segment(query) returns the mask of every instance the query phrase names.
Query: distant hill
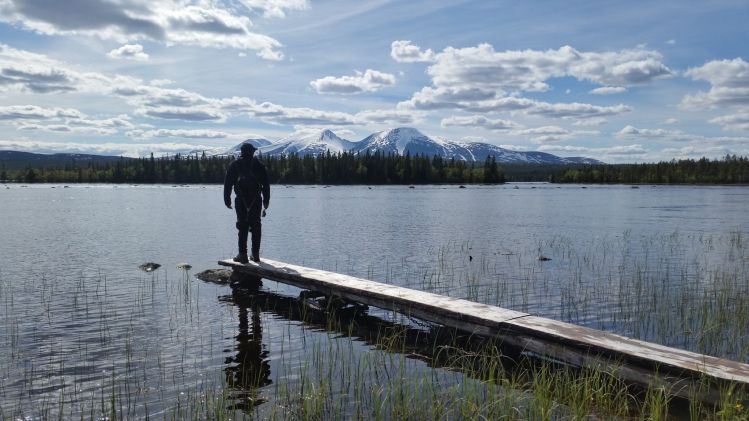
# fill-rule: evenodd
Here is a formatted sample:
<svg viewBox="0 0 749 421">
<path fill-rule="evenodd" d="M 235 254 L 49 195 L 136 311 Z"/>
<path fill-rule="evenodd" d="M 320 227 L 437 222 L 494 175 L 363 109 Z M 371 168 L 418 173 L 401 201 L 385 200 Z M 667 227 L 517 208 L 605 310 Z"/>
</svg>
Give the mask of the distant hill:
<svg viewBox="0 0 749 421">
<path fill-rule="evenodd" d="M 110 162 L 115 162 L 123 158 L 117 156 L 108 156 L 88 154 L 54 153 L 56 154 L 43 154 L 15 151 L 8 151 L 0 150 L 0 166 L 4 165 L 7 170 L 17 170 L 22 169 L 29 165 L 35 168 L 41 168 L 60 167 L 75 162 L 79 164 L 92 161 L 98 164 Z"/>
</svg>

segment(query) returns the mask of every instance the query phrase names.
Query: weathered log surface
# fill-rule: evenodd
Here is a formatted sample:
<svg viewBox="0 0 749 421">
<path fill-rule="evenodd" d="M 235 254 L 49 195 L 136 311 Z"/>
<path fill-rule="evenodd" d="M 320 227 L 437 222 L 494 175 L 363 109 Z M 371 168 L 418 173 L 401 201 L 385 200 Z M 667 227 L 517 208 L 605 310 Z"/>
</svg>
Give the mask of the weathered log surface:
<svg viewBox="0 0 749 421">
<path fill-rule="evenodd" d="M 579 366 L 614 368 L 625 380 L 648 384 L 656 381 L 671 387 L 675 394 L 685 397 L 693 396 L 694 391 L 705 379 L 713 383 L 712 390 L 699 392 L 704 400 L 713 401 L 717 398 L 717 387 L 736 382 L 749 387 L 749 364 L 714 357 L 629 338 L 619 335 L 493 306 L 412 289 L 371 281 L 342 274 L 264 259 L 261 263 L 242 264 L 231 260 L 223 260 L 218 263 L 241 272 L 385 309 L 395 311 L 472 333 L 494 337 L 534 353 Z"/>
</svg>

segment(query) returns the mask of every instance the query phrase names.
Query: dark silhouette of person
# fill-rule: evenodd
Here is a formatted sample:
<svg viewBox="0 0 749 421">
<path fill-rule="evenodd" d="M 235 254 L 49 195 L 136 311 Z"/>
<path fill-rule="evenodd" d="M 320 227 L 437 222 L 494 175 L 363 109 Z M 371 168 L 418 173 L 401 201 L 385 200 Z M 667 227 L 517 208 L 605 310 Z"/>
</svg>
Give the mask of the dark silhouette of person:
<svg viewBox="0 0 749 421">
<path fill-rule="evenodd" d="M 224 202 L 227 208 L 232 209 L 231 194 L 232 187 L 235 193 L 234 207 L 237 215 L 238 243 L 239 254 L 233 259 L 238 262 L 247 263 L 248 259 L 247 249 L 248 233 L 252 231 L 252 258 L 253 262 L 259 262 L 259 252 L 261 240 L 261 204 L 263 209 L 268 209 L 270 197 L 270 189 L 266 168 L 254 155 L 256 147 L 249 143 L 244 143 L 241 147 L 241 156 L 230 164 L 226 173 L 224 185 Z"/>
<path fill-rule="evenodd" d="M 260 396 L 259 389 L 272 383 L 270 376 L 269 352 L 263 344 L 261 315 L 263 299 L 256 299 L 261 283 L 260 278 L 250 277 L 234 281 L 231 285 L 232 294 L 224 299 L 238 308 L 239 328 L 236 337 L 236 355 L 228 356 L 225 361 L 226 366 L 225 370 L 227 383 L 235 392 L 234 408 L 250 410 L 254 406 L 261 404 L 266 401 Z"/>
</svg>

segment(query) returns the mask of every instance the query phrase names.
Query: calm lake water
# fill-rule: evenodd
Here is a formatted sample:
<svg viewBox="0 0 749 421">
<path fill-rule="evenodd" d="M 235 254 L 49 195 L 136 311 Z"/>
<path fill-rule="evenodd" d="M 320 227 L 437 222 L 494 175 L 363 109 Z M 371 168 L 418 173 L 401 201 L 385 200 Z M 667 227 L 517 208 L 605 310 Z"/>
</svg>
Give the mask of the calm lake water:
<svg viewBox="0 0 749 421">
<path fill-rule="evenodd" d="M 304 323 L 287 310 L 300 290 L 264 280 L 262 302 L 252 300 L 230 286 L 207 283 L 194 279 L 194 273 L 217 266 L 216 261 L 237 254 L 233 212 L 223 206 L 221 186 L 191 186 L 9 185 L 0 187 L 0 364 L 0 417 L 43 417 L 56 413 L 62 402 L 67 413 L 97 417 L 114 399 L 125 414 L 169 414 L 226 383 L 243 383 L 239 373 L 252 373 L 254 387 L 239 388 L 236 398 L 251 413 L 268 415 L 281 388 L 296 382 L 311 359 L 338 343 L 346 343 L 353 356 L 384 352 L 365 340 L 363 334 L 328 331 L 324 324 Z M 591 186 L 520 183 L 497 186 L 418 186 L 412 189 L 404 186 L 273 186 L 271 204 L 264 222 L 261 256 L 497 305 L 715 355 L 749 362 L 745 301 L 731 303 L 748 290 L 749 187 L 692 186 Z M 712 300 L 725 296 L 726 317 L 740 317 L 705 334 L 695 335 L 714 307 Z M 164 266 L 151 274 L 138 270 L 139 264 L 152 261 Z M 369 315 L 396 322 L 399 317 L 371 308 Z M 448 382 L 462 382 L 460 373 L 443 373 Z M 189 273 L 175 268 L 181 261 L 193 265 Z M 423 362 L 411 370 L 432 370 Z M 349 387 L 333 382 L 332 391 Z"/>
</svg>

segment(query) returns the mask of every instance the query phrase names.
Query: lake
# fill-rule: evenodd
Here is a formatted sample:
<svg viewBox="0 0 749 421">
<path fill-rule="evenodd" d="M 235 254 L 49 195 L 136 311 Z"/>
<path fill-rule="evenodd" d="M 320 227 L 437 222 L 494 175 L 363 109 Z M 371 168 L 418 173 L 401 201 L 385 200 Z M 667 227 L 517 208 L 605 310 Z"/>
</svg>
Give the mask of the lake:
<svg viewBox="0 0 749 421">
<path fill-rule="evenodd" d="M 265 280 L 259 298 L 231 286 L 202 282 L 193 275 L 237 253 L 234 213 L 223 206 L 221 186 L 9 185 L 0 187 L 0 350 L 0 417 L 48 418 L 64 407 L 66 416 L 100 417 L 188 414 L 234 385 L 224 404 L 240 408 L 245 416 L 284 417 L 284 405 L 311 379 L 329 378 L 323 388 L 338 399 L 356 389 L 334 368 L 343 358 L 368 373 L 361 382 L 377 382 L 378 367 L 391 365 L 394 352 L 368 340 L 366 331 L 348 331 L 308 320 L 293 311 L 299 289 Z M 749 187 L 699 186 L 614 186 L 521 183 L 496 186 L 272 186 L 271 204 L 264 222 L 261 256 L 492 304 L 708 354 L 749 362 L 749 251 Z M 430 362 L 412 358 L 404 368 L 408 376 L 437 376 L 446 387 L 471 383 L 465 374 L 430 366 Z M 424 328 L 420 322 L 371 308 L 366 320 L 407 328 Z M 137 269 L 144 262 L 159 262 L 163 267 L 149 274 Z M 194 267 L 189 273 L 175 267 L 182 261 Z M 350 416 L 358 402 L 339 411 Z"/>
</svg>

